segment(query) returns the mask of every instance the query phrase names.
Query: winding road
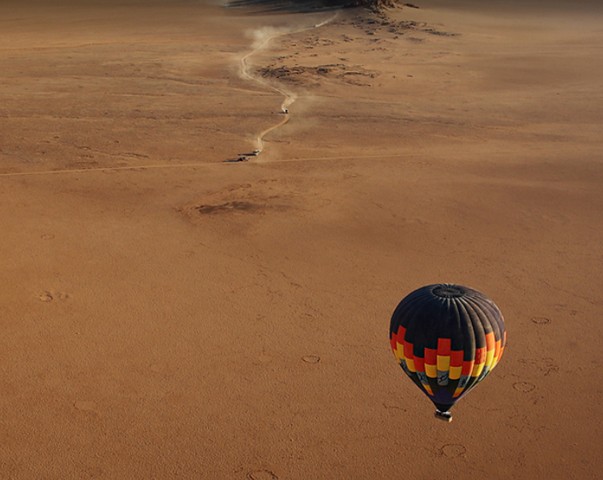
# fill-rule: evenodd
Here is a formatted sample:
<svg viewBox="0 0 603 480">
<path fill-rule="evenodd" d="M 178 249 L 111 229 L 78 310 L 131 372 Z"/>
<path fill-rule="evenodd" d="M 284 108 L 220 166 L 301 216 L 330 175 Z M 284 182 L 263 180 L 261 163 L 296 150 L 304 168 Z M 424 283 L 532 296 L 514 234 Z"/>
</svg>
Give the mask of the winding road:
<svg viewBox="0 0 603 480">
<path fill-rule="evenodd" d="M 259 84 L 273 91 L 280 93 L 284 98 L 280 107 L 283 117 L 280 122 L 262 131 L 256 136 L 255 143 L 255 147 L 257 154 L 261 153 L 264 148 L 264 137 L 289 121 L 289 107 L 297 100 L 297 95 L 283 86 L 266 80 L 252 73 L 249 64 L 249 58 L 266 47 L 271 40 L 281 36 L 298 33 L 319 28 L 331 22 L 338 16 L 337 12 L 326 20 L 310 26 L 297 29 L 283 28 L 262 28 L 254 30 L 253 34 L 256 39 L 253 44 L 253 49 L 240 58 L 240 67 L 239 71 L 242 78 Z"/>
<path fill-rule="evenodd" d="M 268 89 L 279 93 L 284 97 L 281 107 L 282 119 L 276 124 L 262 131 L 257 135 L 255 139 L 257 154 L 264 150 L 264 137 L 273 131 L 287 123 L 290 117 L 287 109 L 297 100 L 297 95 L 283 86 L 267 81 L 260 77 L 252 74 L 249 64 L 249 58 L 267 46 L 270 41 L 280 36 L 298 33 L 319 28 L 331 22 L 338 16 L 337 12 L 325 20 L 313 25 L 297 29 L 285 28 L 278 29 L 274 28 L 261 28 L 254 31 L 256 38 L 253 44 L 253 48 L 240 59 L 240 74 L 242 78 L 259 84 Z M 162 164 L 153 164 L 129 166 L 85 168 L 65 169 L 19 172 L 8 172 L 0 173 L 0 177 L 16 177 L 38 175 L 72 174 L 129 170 L 163 169 L 195 167 L 207 167 L 211 164 L 204 162 L 194 162 L 196 163 Z M 322 160 L 330 157 L 290 159 L 288 161 Z"/>
</svg>

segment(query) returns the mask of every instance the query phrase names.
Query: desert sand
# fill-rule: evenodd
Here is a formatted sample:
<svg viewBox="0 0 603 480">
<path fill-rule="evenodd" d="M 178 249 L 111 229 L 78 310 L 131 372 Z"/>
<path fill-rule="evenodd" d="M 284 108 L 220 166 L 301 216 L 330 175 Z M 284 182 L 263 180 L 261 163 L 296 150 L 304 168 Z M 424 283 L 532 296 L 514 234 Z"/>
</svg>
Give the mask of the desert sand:
<svg viewBox="0 0 603 480">
<path fill-rule="evenodd" d="M 460 2 L 421 0 L 378 17 L 358 10 L 307 14 L 255 12 L 192 1 L 4 2 L 0 5 L 0 307 L 0 478 L 15 479 L 384 479 L 388 478 L 595 479 L 603 466 L 601 324 L 603 271 L 603 9 L 594 2 Z M 435 421 L 431 404 L 403 374 L 389 349 L 388 330 L 391 313 L 401 298 L 419 286 L 439 282 L 463 283 L 490 295 L 505 315 L 509 341 L 504 358 L 491 375 L 455 407 L 452 424 Z M 229 163 L 255 149 L 263 131 L 261 155 Z M 289 116 L 279 111 L 288 100 Z"/>
</svg>

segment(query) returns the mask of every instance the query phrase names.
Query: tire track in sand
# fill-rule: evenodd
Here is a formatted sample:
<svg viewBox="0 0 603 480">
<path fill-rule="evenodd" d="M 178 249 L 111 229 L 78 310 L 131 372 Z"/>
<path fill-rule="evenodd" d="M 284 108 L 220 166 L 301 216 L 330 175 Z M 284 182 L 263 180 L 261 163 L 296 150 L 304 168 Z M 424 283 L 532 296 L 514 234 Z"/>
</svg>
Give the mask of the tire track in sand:
<svg viewBox="0 0 603 480">
<path fill-rule="evenodd" d="M 290 117 L 288 109 L 297 99 L 297 95 L 286 87 L 277 83 L 267 81 L 262 78 L 251 73 L 249 62 L 249 58 L 263 49 L 274 39 L 281 36 L 298 33 L 319 28 L 331 22 L 338 16 L 338 11 L 334 15 L 323 21 L 308 27 L 303 27 L 298 29 L 267 27 L 260 28 L 252 31 L 252 34 L 255 39 L 252 45 L 252 49 L 242 57 L 239 62 L 239 73 L 242 78 L 256 83 L 268 89 L 281 94 L 284 98 L 280 107 L 283 117 L 280 122 L 262 131 L 256 136 L 255 143 L 256 156 L 264 150 L 264 137 L 273 131 L 284 125 L 289 121 Z"/>
<path fill-rule="evenodd" d="M 64 174 L 103 173 L 107 174 L 120 171 L 137 171 L 142 172 L 153 169 L 168 169 L 189 168 L 196 169 L 201 168 L 206 169 L 217 168 L 223 168 L 226 164 L 223 162 L 217 163 L 197 162 L 187 163 L 150 164 L 126 166 L 82 168 L 76 169 L 67 169 L 9 172 L 0 173 L 0 177 L 11 177 L 42 176 Z M 410 159 L 415 159 L 432 158 L 427 154 L 389 153 L 383 153 L 381 154 L 361 155 L 357 154 L 351 155 L 342 155 L 311 157 L 298 157 L 271 161 L 271 163 L 305 162 L 318 161 L 343 160 L 382 159 L 390 158 L 395 159 L 403 158 Z M 516 153 L 514 151 L 508 153 Z"/>
</svg>

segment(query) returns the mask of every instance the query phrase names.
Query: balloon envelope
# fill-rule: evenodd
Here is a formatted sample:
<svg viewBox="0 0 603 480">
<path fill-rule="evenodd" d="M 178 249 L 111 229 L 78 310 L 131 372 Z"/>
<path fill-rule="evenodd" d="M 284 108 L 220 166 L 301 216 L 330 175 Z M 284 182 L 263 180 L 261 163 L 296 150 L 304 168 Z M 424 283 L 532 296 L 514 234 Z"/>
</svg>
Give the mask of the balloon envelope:
<svg viewBox="0 0 603 480">
<path fill-rule="evenodd" d="M 393 312 L 390 327 L 390 339 L 391 347 L 402 369 L 431 400 L 440 412 L 448 412 L 453 405 L 487 376 L 500 361 L 506 344 L 506 335 L 503 316 L 494 302 L 478 291 L 460 285 L 448 284 L 435 284 L 419 288 L 404 298 Z"/>
</svg>

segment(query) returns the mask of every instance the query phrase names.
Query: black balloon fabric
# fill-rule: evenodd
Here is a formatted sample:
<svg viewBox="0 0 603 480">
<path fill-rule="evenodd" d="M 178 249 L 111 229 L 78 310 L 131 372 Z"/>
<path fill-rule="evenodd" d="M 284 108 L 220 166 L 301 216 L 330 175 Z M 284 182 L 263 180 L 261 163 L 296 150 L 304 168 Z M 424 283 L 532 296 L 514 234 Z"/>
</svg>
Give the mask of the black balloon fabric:
<svg viewBox="0 0 603 480">
<path fill-rule="evenodd" d="M 434 284 L 417 289 L 403 299 L 393 313 L 390 326 L 390 343 L 395 356 L 405 373 L 431 400 L 440 412 L 448 412 L 453 405 L 487 376 L 499 362 L 503 354 L 506 342 L 506 334 L 503 316 L 494 302 L 480 292 L 464 286 L 451 284 Z"/>
</svg>

